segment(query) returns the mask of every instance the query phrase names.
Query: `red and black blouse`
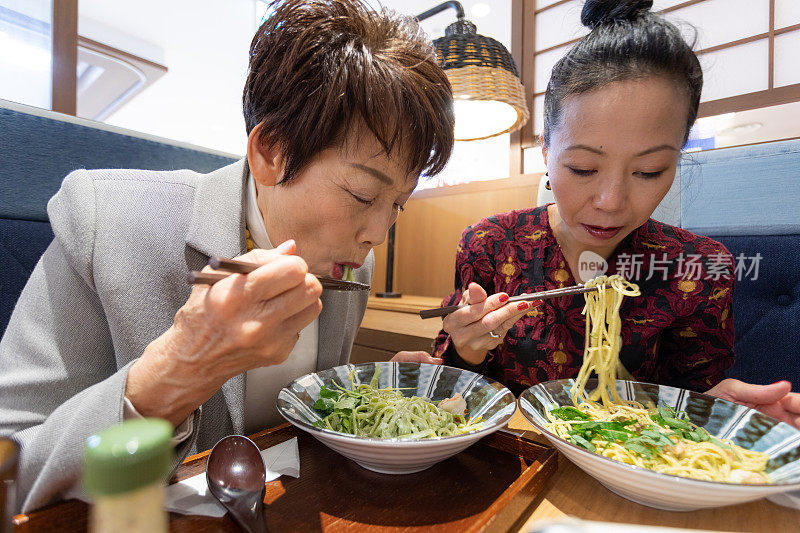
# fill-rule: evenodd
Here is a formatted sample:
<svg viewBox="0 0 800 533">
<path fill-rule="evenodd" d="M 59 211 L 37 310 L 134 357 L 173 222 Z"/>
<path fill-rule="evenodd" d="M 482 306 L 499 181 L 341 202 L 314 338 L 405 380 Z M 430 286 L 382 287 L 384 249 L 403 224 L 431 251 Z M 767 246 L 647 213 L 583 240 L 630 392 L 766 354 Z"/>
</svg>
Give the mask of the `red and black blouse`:
<svg viewBox="0 0 800 533">
<path fill-rule="evenodd" d="M 608 261 L 608 274 L 619 273 L 639 286 L 642 296 L 625 298 L 621 307 L 622 337 L 621 362 L 636 380 L 704 391 L 723 380 L 725 370 L 733 365 L 734 327 L 732 313 L 732 300 L 734 287 L 733 258 L 723 245 L 711 239 L 650 219 L 623 240 Z M 443 300 L 443 305 L 456 305 L 470 282 L 477 282 L 490 294 L 504 291 L 511 296 L 574 285 L 576 281 L 549 225 L 547 206 L 495 215 L 467 228 L 457 248 L 455 280 L 455 291 Z M 577 376 L 583 358 L 585 325 L 583 294 L 534 302 L 534 307 L 511 328 L 501 345 L 490 351 L 484 363 L 474 367 L 462 360 L 454 348 L 447 333 L 442 330 L 435 341 L 434 355 L 444 358 L 444 364 L 475 370 L 503 383 L 516 394 L 535 383 Z"/>
</svg>

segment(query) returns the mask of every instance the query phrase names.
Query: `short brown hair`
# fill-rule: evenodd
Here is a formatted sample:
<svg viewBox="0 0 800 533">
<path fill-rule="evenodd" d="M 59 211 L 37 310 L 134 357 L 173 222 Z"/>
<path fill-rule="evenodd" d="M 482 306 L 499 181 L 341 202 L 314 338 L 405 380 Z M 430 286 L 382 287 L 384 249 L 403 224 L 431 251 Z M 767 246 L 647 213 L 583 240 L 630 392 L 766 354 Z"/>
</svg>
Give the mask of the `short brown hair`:
<svg viewBox="0 0 800 533">
<path fill-rule="evenodd" d="M 319 152 L 342 143 L 352 129 L 363 125 L 376 137 L 387 154 L 399 148 L 410 173 L 434 175 L 444 168 L 450 156 L 454 140 L 454 120 L 452 90 L 444 72 L 437 63 L 434 49 L 414 19 L 397 15 L 385 9 L 379 12 L 369 9 L 359 0 L 277 0 L 270 5 L 271 14 L 261 25 L 251 42 L 249 70 L 243 94 L 243 109 L 248 135 L 257 124 L 262 124 L 259 142 L 279 143 L 285 158 L 285 182 L 290 180 Z"/>
</svg>

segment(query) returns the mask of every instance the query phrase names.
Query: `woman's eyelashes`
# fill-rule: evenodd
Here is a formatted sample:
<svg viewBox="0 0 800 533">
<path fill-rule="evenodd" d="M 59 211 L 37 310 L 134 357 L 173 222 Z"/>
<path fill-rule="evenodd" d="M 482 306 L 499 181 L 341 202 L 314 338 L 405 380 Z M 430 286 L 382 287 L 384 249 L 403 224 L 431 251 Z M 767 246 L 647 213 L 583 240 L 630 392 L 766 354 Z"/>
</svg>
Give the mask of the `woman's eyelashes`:
<svg viewBox="0 0 800 533">
<path fill-rule="evenodd" d="M 589 176 L 597 172 L 596 170 L 592 169 L 584 169 L 572 167 L 566 167 L 570 170 L 569 171 L 576 175 L 581 176 Z"/>
<path fill-rule="evenodd" d="M 655 179 L 659 177 L 664 173 L 666 169 L 655 171 L 638 171 L 633 173 L 641 178 L 648 179 Z M 586 169 L 571 167 L 567 167 L 570 172 L 578 176 L 582 176 L 587 177 L 596 174 L 598 171 L 595 169 Z"/>
<path fill-rule="evenodd" d="M 355 200 L 362 204 L 370 206 L 374 203 L 374 199 L 366 198 L 360 196 L 352 192 L 348 191 Z"/>
<path fill-rule="evenodd" d="M 353 198 L 358 202 L 364 205 L 368 206 L 372 206 L 376 199 L 365 198 L 358 195 L 350 191 L 348 191 Z M 394 202 L 394 206 L 397 211 L 402 212 L 405 210 L 403 205 Z"/>
<path fill-rule="evenodd" d="M 665 170 L 661 170 L 657 171 L 653 171 L 649 172 L 642 171 L 635 173 L 637 174 L 641 177 L 645 179 L 654 179 L 659 177 L 663 174 Z"/>
</svg>

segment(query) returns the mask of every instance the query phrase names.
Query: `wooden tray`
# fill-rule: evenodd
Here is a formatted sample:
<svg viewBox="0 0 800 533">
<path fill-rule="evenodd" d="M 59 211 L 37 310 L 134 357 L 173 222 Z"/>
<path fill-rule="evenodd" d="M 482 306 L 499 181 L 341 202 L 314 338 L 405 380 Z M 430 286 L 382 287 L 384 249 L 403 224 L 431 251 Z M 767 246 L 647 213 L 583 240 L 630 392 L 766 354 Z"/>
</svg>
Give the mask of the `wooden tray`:
<svg viewBox="0 0 800 533">
<path fill-rule="evenodd" d="M 285 476 L 266 484 L 265 510 L 268 528 L 273 532 L 296 531 L 310 532 L 367 531 L 442 532 L 505 531 L 519 520 L 557 466 L 556 451 L 521 436 L 503 431 L 490 435 L 453 457 L 419 473 L 403 475 L 388 475 L 371 472 L 331 450 L 303 431 L 287 424 L 251 436 L 261 449 L 298 437 L 301 471 L 299 479 Z M 19 518 L 16 532 L 53 530 L 66 531 L 86 531 L 87 504 L 72 500 Z M 239 531 L 229 517 L 211 518 L 172 514 L 170 528 L 172 532 Z M 204 471 L 208 451 L 188 458 L 177 470 L 171 482 L 179 481 Z"/>
</svg>

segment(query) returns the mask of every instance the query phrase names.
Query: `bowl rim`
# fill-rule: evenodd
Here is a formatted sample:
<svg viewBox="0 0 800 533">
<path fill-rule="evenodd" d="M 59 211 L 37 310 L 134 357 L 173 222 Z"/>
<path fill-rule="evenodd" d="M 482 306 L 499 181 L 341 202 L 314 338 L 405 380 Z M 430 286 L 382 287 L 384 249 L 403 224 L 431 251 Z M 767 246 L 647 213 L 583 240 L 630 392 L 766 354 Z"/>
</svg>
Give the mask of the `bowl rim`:
<svg viewBox="0 0 800 533">
<path fill-rule="evenodd" d="M 738 491 L 784 492 L 800 488 L 800 481 L 791 483 L 783 482 L 773 482 L 766 484 L 737 483 L 725 481 L 702 480 L 679 475 L 659 472 L 627 463 L 592 452 L 563 439 L 533 420 L 522 406 L 523 398 L 527 393 L 532 395 L 532 390 L 549 384 L 574 382 L 573 378 L 552 380 L 530 386 L 520 393 L 518 400 L 520 412 L 534 427 L 555 444 L 553 440 L 566 445 L 588 457 L 593 457 L 602 459 L 620 467 L 629 469 L 632 473 L 638 473 L 650 476 L 656 479 L 664 479 L 680 483 L 697 484 L 704 486 L 723 487 Z M 749 411 L 756 411 L 780 424 L 784 424 L 800 434 L 800 430 L 757 410 L 731 401 L 686 389 L 653 383 L 618 379 L 615 381 L 637 385 L 648 385 L 660 387 L 665 387 L 678 391 L 685 391 L 718 401 L 743 407 Z M 576 464 L 580 469 L 585 471 L 581 466 Z M 524 399 L 530 404 L 530 400 Z"/>
<path fill-rule="evenodd" d="M 420 447 L 462 439 L 466 437 L 483 436 L 504 427 L 513 416 L 518 406 L 517 398 L 510 390 L 499 382 L 483 375 L 468 370 L 446 365 L 438 365 L 430 363 L 410 362 L 384 361 L 380 362 L 350 363 L 343 365 L 338 365 L 324 370 L 311 372 L 291 381 L 279 391 L 275 401 L 279 413 L 289 422 L 307 431 L 311 434 L 340 438 L 348 442 L 366 443 L 394 447 L 398 445 Z M 291 418 L 281 407 L 279 401 L 281 392 L 285 391 L 292 393 L 289 388 L 294 382 L 320 372 L 326 372 L 343 367 L 375 366 L 379 364 L 386 364 L 397 365 L 401 364 L 418 365 L 428 365 L 443 368 L 450 368 L 479 377 L 492 385 L 499 385 L 498 396 L 503 397 L 510 395 L 512 401 L 504 409 L 514 406 L 511 411 L 494 424 L 465 433 L 457 435 L 419 439 L 398 438 L 382 439 L 371 437 L 364 437 L 348 434 L 314 426 L 302 420 Z"/>
</svg>

